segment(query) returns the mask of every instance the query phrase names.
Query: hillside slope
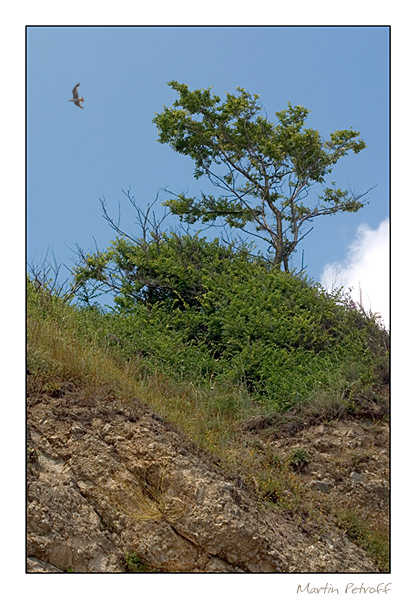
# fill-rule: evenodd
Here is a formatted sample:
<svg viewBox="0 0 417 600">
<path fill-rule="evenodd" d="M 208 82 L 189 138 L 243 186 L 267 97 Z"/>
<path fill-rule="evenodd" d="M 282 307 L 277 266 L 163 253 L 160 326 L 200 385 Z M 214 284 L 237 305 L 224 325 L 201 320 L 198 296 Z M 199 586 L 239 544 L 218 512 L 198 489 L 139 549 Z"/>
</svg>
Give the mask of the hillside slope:
<svg viewBox="0 0 417 600">
<path fill-rule="evenodd" d="M 329 506 L 342 503 L 347 509 L 366 510 L 374 518 L 388 520 L 388 424 L 381 420 L 331 421 L 295 418 L 284 423 L 278 419 L 247 421 L 240 430 L 242 448 L 256 448 L 260 453 L 275 452 L 278 461 L 285 461 L 291 451 L 301 447 L 308 452 L 308 460 L 301 461 L 290 480 L 309 502 L 310 514 L 302 506 L 288 510 L 281 506 L 293 492 L 290 488 L 260 504 L 256 478 L 251 485 L 237 473 L 226 473 L 212 456 L 198 449 L 193 442 L 137 399 L 125 399 L 103 387 L 58 380 L 42 379 L 28 370 L 27 452 L 27 534 L 28 572 L 122 572 L 126 571 L 197 572 L 376 572 L 383 570 L 362 546 L 359 531 L 354 535 L 332 516 Z M 318 520 L 311 519 L 311 506 L 317 506 Z"/>
</svg>

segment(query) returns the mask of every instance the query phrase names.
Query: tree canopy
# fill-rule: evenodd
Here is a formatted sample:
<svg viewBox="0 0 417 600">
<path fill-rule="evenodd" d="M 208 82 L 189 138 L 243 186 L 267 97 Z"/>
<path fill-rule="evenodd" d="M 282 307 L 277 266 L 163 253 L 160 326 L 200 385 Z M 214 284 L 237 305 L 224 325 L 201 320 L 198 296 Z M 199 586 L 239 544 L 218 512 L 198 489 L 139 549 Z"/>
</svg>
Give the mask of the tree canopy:
<svg viewBox="0 0 417 600">
<path fill-rule="evenodd" d="M 356 154 L 366 147 L 358 131 L 347 129 L 334 131 L 327 140 L 323 140 L 318 131 L 305 126 L 309 110 L 289 103 L 287 109 L 275 113 L 278 123 L 271 123 L 265 116 L 257 95 L 252 95 L 242 88 L 237 88 L 237 94 L 228 93 L 224 102 L 209 89 L 191 91 L 186 84 L 171 81 L 169 85 L 180 95 L 171 108 L 167 107 L 153 118 L 159 132 L 159 142 L 168 144 L 177 152 L 190 157 L 195 163 L 194 175 L 197 179 L 205 175 L 221 192 L 217 195 L 201 193 L 199 198 L 180 193 L 165 203 L 182 220 L 191 224 L 197 222 L 214 223 L 218 218 L 231 227 L 240 229 L 267 241 L 273 250 L 273 264 L 288 271 L 289 258 L 305 235 L 305 225 L 316 217 L 343 212 L 356 212 L 364 206 L 366 193 L 357 195 L 337 187 L 335 182 L 327 183 L 327 178 L 338 161 L 350 151 Z M 322 193 L 311 195 L 311 188 L 318 183 Z"/>
</svg>

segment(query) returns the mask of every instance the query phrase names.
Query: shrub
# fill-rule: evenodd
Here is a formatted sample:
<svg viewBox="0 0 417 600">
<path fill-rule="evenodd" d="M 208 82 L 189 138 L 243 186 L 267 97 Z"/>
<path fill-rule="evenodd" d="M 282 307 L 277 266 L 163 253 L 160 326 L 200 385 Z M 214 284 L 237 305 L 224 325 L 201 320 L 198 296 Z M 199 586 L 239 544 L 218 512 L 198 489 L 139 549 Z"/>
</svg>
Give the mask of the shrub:
<svg viewBox="0 0 417 600">
<path fill-rule="evenodd" d="M 86 265 L 77 270 L 78 282 L 100 281 L 114 294 L 116 307 L 109 311 L 80 308 L 81 326 L 88 337 L 89 328 L 122 361 L 140 361 L 141 368 L 153 373 L 161 371 L 180 380 L 245 387 L 255 400 L 273 410 L 283 410 L 311 398 L 314 393 L 326 394 L 330 389 L 338 396 L 377 384 L 387 350 L 387 334 L 374 319 L 351 305 L 340 292 L 331 296 L 311 280 L 278 270 L 259 257 L 252 256 L 248 246 L 224 246 L 217 240 L 209 241 L 204 238 L 164 234 L 160 239 L 135 244 L 123 238 L 116 240 L 108 251 L 88 258 Z M 114 281 L 116 269 L 120 276 L 116 287 Z"/>
<path fill-rule="evenodd" d="M 305 470 L 307 466 L 310 461 L 310 454 L 306 449 L 302 448 L 294 448 L 291 453 L 290 458 L 290 466 L 296 471 L 301 472 Z"/>
</svg>

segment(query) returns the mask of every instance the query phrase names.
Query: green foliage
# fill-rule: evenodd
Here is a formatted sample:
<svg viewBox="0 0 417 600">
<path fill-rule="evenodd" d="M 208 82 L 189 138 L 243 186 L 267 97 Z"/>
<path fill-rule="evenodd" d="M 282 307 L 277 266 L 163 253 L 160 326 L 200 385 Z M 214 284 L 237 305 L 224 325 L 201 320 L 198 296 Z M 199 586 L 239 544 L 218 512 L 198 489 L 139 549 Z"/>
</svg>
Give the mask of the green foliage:
<svg viewBox="0 0 417 600">
<path fill-rule="evenodd" d="M 334 214 L 341 211 L 356 212 L 364 205 L 364 194 L 357 196 L 336 187 L 324 187 L 324 193 L 311 202 L 309 196 L 312 186 L 318 183 L 324 185 L 335 164 L 349 152 L 358 153 L 366 147 L 358 132 L 351 129 L 332 132 L 328 141 L 322 139 L 318 131 L 306 127 L 306 120 L 309 112 L 305 107 L 288 105 L 287 109 L 275 113 L 277 120 L 275 125 L 264 117 L 258 95 L 252 95 L 242 88 L 237 88 L 237 95 L 228 93 L 224 102 L 209 89 L 190 91 L 187 85 L 172 81 L 168 84 L 180 95 L 171 108 L 166 108 L 153 119 L 159 131 L 159 142 L 168 144 L 177 152 L 190 157 L 195 163 L 194 177 L 199 178 L 205 175 L 222 192 L 218 197 L 202 193 L 199 199 L 181 194 L 165 203 L 172 212 L 188 223 L 213 222 L 220 218 L 228 226 L 243 229 L 250 225 L 248 232 L 267 241 L 275 250 L 274 264 L 288 269 L 288 259 L 302 237 L 301 231 L 306 222 L 318 216 Z"/>
<path fill-rule="evenodd" d="M 255 401 L 273 410 L 285 410 L 299 402 L 306 402 L 319 391 L 351 398 L 360 387 L 373 385 L 378 381 L 377 368 L 386 352 L 386 334 L 373 319 L 342 299 L 341 295 L 328 296 L 318 285 L 272 267 L 261 258 L 251 255 L 248 247 L 226 247 L 217 240 L 211 241 L 193 236 L 165 235 L 162 239 L 136 245 L 123 238 L 115 241 L 108 252 L 97 254 L 97 263 L 104 265 L 99 278 L 115 296 L 117 308 L 106 313 L 98 309 L 80 309 L 80 326 L 88 337 L 93 329 L 97 339 L 123 361 L 140 360 L 142 370 L 152 373 L 162 372 L 181 381 L 190 381 L 202 384 L 241 387 L 247 390 Z M 94 256 L 89 256 L 87 267 L 80 267 L 76 275 L 86 287 L 95 271 Z M 121 282 L 113 286 L 116 269 Z M 105 254 L 107 262 L 101 260 Z"/>
<path fill-rule="evenodd" d="M 309 451 L 303 448 L 294 448 L 291 453 L 290 458 L 290 464 L 292 468 L 296 471 L 301 472 L 305 469 L 310 461 L 310 456 Z"/>
<path fill-rule="evenodd" d="M 148 570 L 146 565 L 140 560 L 136 553 L 130 553 L 126 552 L 124 555 L 124 559 L 125 567 L 127 572 L 136 573 L 145 572 Z"/>
<path fill-rule="evenodd" d="M 172 309 L 190 307 L 200 303 L 198 299 L 204 291 L 203 284 L 208 271 L 214 272 L 219 269 L 223 261 L 233 259 L 233 248 L 222 246 L 216 239 L 212 244 L 195 236 L 183 236 L 162 234 L 161 239 L 148 242 L 144 240 L 134 243 L 124 237 L 117 238 L 106 252 L 100 252 L 87 256 L 83 264 L 76 269 L 75 278 L 77 285 L 84 286 L 88 282 L 100 283 L 103 289 L 109 289 L 115 293 L 115 301 L 122 309 L 129 309 L 137 303 L 152 305 L 162 303 Z"/>
</svg>

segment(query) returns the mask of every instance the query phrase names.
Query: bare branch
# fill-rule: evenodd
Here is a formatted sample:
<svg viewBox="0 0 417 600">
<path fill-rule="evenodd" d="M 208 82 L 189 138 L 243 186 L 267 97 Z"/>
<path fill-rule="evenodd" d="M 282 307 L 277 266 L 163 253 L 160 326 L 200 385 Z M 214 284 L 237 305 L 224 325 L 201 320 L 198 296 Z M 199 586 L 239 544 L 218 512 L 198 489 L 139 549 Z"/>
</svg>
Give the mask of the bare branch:
<svg viewBox="0 0 417 600">
<path fill-rule="evenodd" d="M 69 277 L 60 282 L 60 272 L 62 264 L 59 264 L 52 250 L 52 255 L 53 263 L 47 260 L 49 247 L 40 264 L 35 264 L 33 261 L 27 264 L 28 275 L 37 290 L 42 290 L 47 293 L 49 297 L 59 297 L 65 302 L 69 301 L 75 296 L 80 286 L 74 282 L 70 282 Z"/>
</svg>

